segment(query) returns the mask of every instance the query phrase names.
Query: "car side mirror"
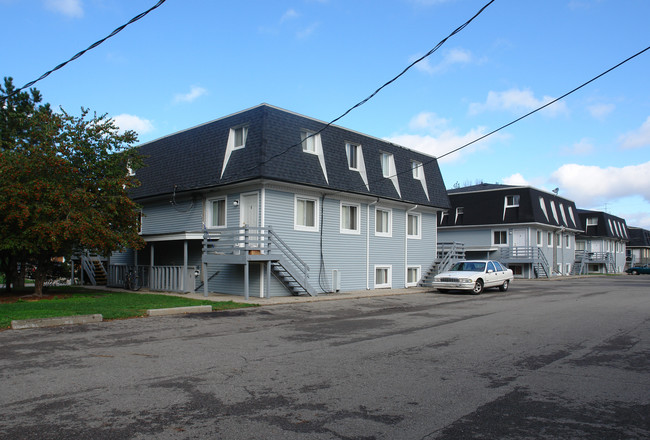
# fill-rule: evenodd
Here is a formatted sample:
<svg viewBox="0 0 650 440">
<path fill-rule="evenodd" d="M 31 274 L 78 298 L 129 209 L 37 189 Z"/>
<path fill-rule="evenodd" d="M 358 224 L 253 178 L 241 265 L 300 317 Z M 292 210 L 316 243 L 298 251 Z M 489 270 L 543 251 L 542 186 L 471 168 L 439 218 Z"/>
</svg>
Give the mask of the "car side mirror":
<svg viewBox="0 0 650 440">
<path fill-rule="evenodd" d="M 494 271 L 490 269 L 488 269 L 487 273 L 493 273 Z"/>
</svg>

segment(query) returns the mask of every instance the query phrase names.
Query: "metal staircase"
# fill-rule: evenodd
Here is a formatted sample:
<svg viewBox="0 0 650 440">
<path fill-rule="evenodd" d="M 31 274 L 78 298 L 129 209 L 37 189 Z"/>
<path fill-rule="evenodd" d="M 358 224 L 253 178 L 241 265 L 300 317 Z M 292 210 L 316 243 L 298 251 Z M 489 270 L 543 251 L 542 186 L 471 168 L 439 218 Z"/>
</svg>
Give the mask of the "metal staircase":
<svg viewBox="0 0 650 440">
<path fill-rule="evenodd" d="M 216 232 L 204 230 L 203 251 L 203 256 L 202 260 L 204 265 L 215 263 L 236 264 L 245 265 L 247 271 L 250 263 L 270 263 L 271 272 L 285 287 L 293 295 L 303 295 L 318 296 L 317 290 L 309 284 L 309 266 L 273 231 L 272 227 L 246 227 L 220 229 Z M 208 286 L 203 286 L 206 293 Z M 247 281 L 245 281 L 245 291 L 247 288 Z"/>
<path fill-rule="evenodd" d="M 81 255 L 81 259 L 82 269 L 86 274 L 91 285 L 95 286 L 98 285 L 107 285 L 108 276 L 105 268 L 98 255 L 86 253 L 87 254 Z"/>
<path fill-rule="evenodd" d="M 455 263 L 465 258 L 465 250 L 464 243 L 454 242 L 441 242 L 443 243 L 438 243 L 437 248 L 436 260 L 424 275 L 418 285 L 422 287 L 430 287 L 433 280 L 436 275 L 447 270 Z"/>
</svg>

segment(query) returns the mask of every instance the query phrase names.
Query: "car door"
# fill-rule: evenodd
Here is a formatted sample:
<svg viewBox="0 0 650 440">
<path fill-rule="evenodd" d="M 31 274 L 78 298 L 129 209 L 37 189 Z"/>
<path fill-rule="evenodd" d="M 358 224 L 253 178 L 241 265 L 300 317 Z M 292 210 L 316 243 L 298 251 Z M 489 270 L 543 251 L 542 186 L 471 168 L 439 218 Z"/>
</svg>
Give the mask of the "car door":
<svg viewBox="0 0 650 440">
<path fill-rule="evenodd" d="M 496 268 L 492 261 L 488 261 L 486 271 L 486 281 L 485 286 L 488 287 L 495 286 L 499 284 L 499 280 L 500 278 L 499 273 Z"/>
</svg>

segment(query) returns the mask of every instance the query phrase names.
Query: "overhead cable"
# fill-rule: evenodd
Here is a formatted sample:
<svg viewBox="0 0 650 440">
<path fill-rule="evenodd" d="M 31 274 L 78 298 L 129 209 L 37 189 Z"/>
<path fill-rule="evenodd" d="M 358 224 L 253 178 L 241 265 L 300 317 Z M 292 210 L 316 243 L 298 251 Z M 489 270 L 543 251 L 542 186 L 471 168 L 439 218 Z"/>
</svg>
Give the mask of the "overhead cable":
<svg viewBox="0 0 650 440">
<path fill-rule="evenodd" d="M 394 82 L 402 76 L 414 66 L 424 60 L 435 52 L 453 36 L 459 33 L 484 11 L 488 7 L 496 0 L 491 0 L 486 4 L 475 14 L 468 20 L 458 27 L 424 55 L 411 63 L 397 75 L 385 83 L 366 98 L 351 107 L 339 116 L 332 120 L 319 130 L 306 137 L 307 138 L 316 136 L 357 108 L 363 105 L 379 93 L 383 89 Z M 293 144 L 282 151 L 271 156 L 262 162 L 252 167 L 241 171 L 240 175 L 259 167 L 285 154 L 294 148 L 302 144 L 304 138 L 301 142 Z"/>
<path fill-rule="evenodd" d="M 108 39 L 120 32 L 129 25 L 141 19 L 154 10 L 161 6 L 166 0 L 159 0 L 154 6 L 134 17 L 125 24 L 117 28 L 107 36 L 99 40 L 92 44 L 87 48 L 79 52 L 68 60 L 60 64 L 54 68 L 48 71 L 35 80 L 29 82 L 20 88 L 16 89 L 11 93 L 5 96 L 0 96 L 0 100 L 5 100 L 40 81 L 48 76 L 52 73 L 64 67 L 64 66 L 80 57 L 90 50 L 98 46 Z"/>
</svg>

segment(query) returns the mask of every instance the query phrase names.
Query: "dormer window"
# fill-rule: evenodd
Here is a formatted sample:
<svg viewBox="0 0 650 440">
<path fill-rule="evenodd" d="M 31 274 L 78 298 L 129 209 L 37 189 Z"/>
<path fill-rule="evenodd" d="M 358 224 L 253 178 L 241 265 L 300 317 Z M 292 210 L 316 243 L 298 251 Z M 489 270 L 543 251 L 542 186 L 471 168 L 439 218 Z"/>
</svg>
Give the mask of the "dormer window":
<svg viewBox="0 0 650 440">
<path fill-rule="evenodd" d="M 301 137 L 302 147 L 303 151 L 309 153 L 316 154 L 316 145 L 315 132 L 307 131 L 301 131 Z"/>
<path fill-rule="evenodd" d="M 417 161 L 411 161 L 412 170 L 412 174 L 414 179 L 421 179 L 422 177 L 422 163 Z"/>
<path fill-rule="evenodd" d="M 518 195 L 510 195 L 505 197 L 505 207 L 508 208 L 519 207 L 520 196 Z"/>
<path fill-rule="evenodd" d="M 232 131 L 234 142 L 233 148 L 235 149 L 244 148 L 245 146 L 247 135 L 248 127 L 244 126 L 240 126 L 242 127 L 233 128 Z"/>
<path fill-rule="evenodd" d="M 391 175 L 390 170 L 390 163 L 392 155 L 388 153 L 381 153 L 381 163 L 382 173 L 383 177 L 388 177 Z"/>
<path fill-rule="evenodd" d="M 457 224 L 462 222 L 464 214 L 464 207 L 458 207 L 456 208 L 455 223 Z"/>
<path fill-rule="evenodd" d="M 361 147 L 359 144 L 350 143 L 346 143 L 346 151 L 349 169 L 354 170 L 359 170 L 359 151 Z"/>
<path fill-rule="evenodd" d="M 586 218 L 586 225 L 587 227 L 592 226 L 597 226 L 598 224 L 598 218 L 596 217 Z"/>
<path fill-rule="evenodd" d="M 440 216 L 440 226 L 444 222 L 446 217 L 448 217 L 448 212 L 446 209 L 445 211 L 441 211 Z"/>
</svg>

